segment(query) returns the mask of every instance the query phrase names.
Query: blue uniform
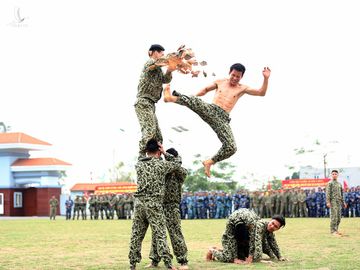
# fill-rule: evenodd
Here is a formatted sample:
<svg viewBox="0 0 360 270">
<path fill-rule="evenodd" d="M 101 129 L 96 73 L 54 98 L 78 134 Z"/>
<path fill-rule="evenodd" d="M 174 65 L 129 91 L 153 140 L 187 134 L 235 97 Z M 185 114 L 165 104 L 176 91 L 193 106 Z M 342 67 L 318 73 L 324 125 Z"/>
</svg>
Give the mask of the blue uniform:
<svg viewBox="0 0 360 270">
<path fill-rule="evenodd" d="M 67 201 L 66 199 L 65 205 L 66 211 L 66 218 L 67 220 L 71 219 L 71 214 L 72 208 L 74 204 L 73 200 L 70 197 Z"/>
</svg>

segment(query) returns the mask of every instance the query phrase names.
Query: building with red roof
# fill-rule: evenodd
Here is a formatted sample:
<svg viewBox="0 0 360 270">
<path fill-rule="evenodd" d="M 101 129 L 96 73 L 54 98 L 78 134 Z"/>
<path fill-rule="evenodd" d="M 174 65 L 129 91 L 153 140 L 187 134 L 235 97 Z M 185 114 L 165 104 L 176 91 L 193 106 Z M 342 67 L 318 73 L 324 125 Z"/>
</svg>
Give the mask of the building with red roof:
<svg viewBox="0 0 360 270">
<path fill-rule="evenodd" d="M 0 133 L 0 215 L 9 216 L 45 216 L 49 214 L 49 200 L 54 195 L 60 201 L 61 188 L 60 179 L 71 164 L 55 158 L 30 158 L 30 151 L 47 150 L 51 144 L 20 132 L 15 133 Z"/>
</svg>

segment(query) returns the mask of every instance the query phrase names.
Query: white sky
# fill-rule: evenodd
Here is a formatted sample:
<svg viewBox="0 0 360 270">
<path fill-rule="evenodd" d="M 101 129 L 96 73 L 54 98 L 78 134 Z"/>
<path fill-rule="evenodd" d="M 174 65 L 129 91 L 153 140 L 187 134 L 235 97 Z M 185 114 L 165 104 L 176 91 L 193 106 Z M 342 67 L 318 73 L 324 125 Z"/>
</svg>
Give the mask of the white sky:
<svg viewBox="0 0 360 270">
<path fill-rule="evenodd" d="M 54 144 L 51 151 L 33 154 L 33 156 L 53 156 L 74 164 L 68 173 L 69 183 L 90 181 L 90 171 L 94 178 L 103 177 L 113 163 L 122 160 L 129 166 L 133 164 L 137 151 L 140 132 L 133 106 L 137 90 L 138 80 L 143 63 L 147 60 L 147 50 L 152 43 L 162 44 L 168 52 L 176 50 L 181 43 L 193 48 L 198 60 L 206 60 L 209 64 L 207 71 L 216 73 L 218 77 L 198 78 L 175 74 L 171 87 L 187 94 L 194 93 L 214 80 L 227 76 L 229 66 L 237 61 L 243 63 L 247 70 L 241 82 L 258 88 L 262 82 L 262 67 L 269 66 L 272 70 L 267 95 L 263 97 L 243 96 L 231 114 L 233 129 L 239 151 L 228 160 L 237 165 L 239 176 L 252 174 L 265 179 L 274 176 L 282 178 L 290 174 L 284 165 L 305 165 L 322 166 L 322 154 L 319 150 L 317 155 L 295 156 L 293 149 L 304 146 L 310 148 L 316 139 L 328 146 L 328 167 L 360 166 L 358 121 L 354 120 L 359 113 L 358 66 L 360 62 L 358 31 L 360 23 L 356 1 L 309 1 L 255 1 L 124 1 L 50 0 L 13 1 L 1 0 L 0 5 L 0 91 L 1 95 L 0 120 L 12 126 L 12 131 L 20 131 Z M 185 163 L 191 164 L 194 153 L 200 153 L 205 157 L 211 157 L 220 146 L 215 134 L 199 117 L 185 107 L 160 101 L 157 106 L 157 113 L 163 133 L 165 148 L 175 146 L 183 156 Z M 191 131 L 177 134 L 170 127 L 182 125 Z M 24 21 L 17 24 L 13 12 L 18 9 Z M 209 93 L 205 100 L 211 102 L 213 93 Z M 327 143 L 334 140 L 340 142 L 336 144 Z"/>
</svg>

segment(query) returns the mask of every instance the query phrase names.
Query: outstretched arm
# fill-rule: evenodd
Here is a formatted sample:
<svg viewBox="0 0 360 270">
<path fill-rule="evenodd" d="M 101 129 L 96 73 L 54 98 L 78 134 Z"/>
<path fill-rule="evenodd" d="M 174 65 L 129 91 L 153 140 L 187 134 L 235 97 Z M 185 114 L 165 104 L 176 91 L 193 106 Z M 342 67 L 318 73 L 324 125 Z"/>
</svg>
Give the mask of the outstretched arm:
<svg viewBox="0 0 360 270">
<path fill-rule="evenodd" d="M 197 96 L 203 96 L 210 91 L 217 89 L 217 85 L 215 81 L 214 83 L 213 83 L 210 85 L 200 90 L 196 95 Z"/>
<path fill-rule="evenodd" d="M 270 76 L 271 70 L 268 68 L 270 67 L 264 67 L 264 70 L 262 71 L 264 78 L 262 86 L 259 89 L 249 88 L 246 89 L 245 92 L 246 93 L 250 95 L 259 96 L 265 96 L 268 86 L 268 81 Z"/>
</svg>

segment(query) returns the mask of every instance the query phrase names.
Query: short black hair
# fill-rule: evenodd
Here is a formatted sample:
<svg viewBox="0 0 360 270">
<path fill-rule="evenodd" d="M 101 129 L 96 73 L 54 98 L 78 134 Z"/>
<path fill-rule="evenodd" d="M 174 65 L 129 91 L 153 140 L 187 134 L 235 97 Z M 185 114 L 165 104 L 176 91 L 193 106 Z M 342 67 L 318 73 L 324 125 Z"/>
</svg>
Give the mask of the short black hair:
<svg viewBox="0 0 360 270">
<path fill-rule="evenodd" d="M 280 228 L 285 226 L 286 222 L 285 221 L 285 217 L 281 215 L 275 215 L 271 217 L 273 218 L 271 219 L 277 220 L 280 224 Z"/>
<path fill-rule="evenodd" d="M 147 142 L 145 150 L 150 153 L 153 153 L 159 150 L 159 145 L 157 140 L 153 138 L 151 139 Z"/>
<path fill-rule="evenodd" d="M 158 44 L 154 44 L 150 46 L 149 51 L 165 51 L 164 47 Z"/>
<path fill-rule="evenodd" d="M 230 73 L 234 70 L 238 71 L 242 73 L 243 76 L 246 70 L 245 66 L 239 63 L 234 63 L 236 64 L 233 64 L 230 68 L 229 74 Z"/>
<path fill-rule="evenodd" d="M 334 172 L 339 173 L 338 170 L 334 169 L 330 172 L 333 173 Z"/>
<path fill-rule="evenodd" d="M 177 150 L 173 148 L 170 148 L 166 150 L 166 152 L 174 156 L 175 157 L 179 156 L 178 155 L 178 154 Z"/>
</svg>

